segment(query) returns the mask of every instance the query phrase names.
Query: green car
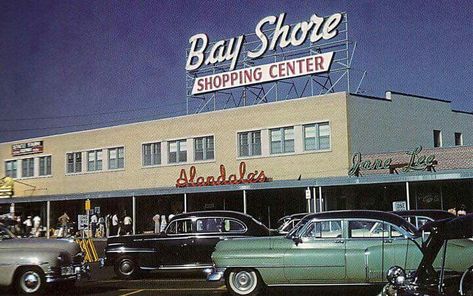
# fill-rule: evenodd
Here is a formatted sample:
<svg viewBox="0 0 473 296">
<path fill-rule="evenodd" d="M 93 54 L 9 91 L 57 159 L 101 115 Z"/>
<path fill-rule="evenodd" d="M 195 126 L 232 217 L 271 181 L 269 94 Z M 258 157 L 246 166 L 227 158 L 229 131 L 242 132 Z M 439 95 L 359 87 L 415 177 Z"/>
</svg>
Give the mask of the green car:
<svg viewBox="0 0 473 296">
<path fill-rule="evenodd" d="M 208 276 L 208 281 L 219 281 L 225 279 L 227 289 L 234 295 L 257 295 L 264 286 L 316 286 L 339 285 L 372 285 L 386 282 L 386 272 L 392 266 L 401 266 L 407 271 L 415 271 L 422 257 L 421 247 L 422 237 L 414 226 L 399 216 L 391 213 L 376 211 L 336 211 L 306 215 L 287 236 L 258 238 L 234 239 L 218 242 L 212 256 L 214 266 L 213 270 Z M 473 264 L 473 240 L 451 240 L 448 246 L 450 250 L 446 260 L 446 265 L 450 270 L 463 271 Z M 439 259 L 435 266 L 442 265 Z"/>
</svg>

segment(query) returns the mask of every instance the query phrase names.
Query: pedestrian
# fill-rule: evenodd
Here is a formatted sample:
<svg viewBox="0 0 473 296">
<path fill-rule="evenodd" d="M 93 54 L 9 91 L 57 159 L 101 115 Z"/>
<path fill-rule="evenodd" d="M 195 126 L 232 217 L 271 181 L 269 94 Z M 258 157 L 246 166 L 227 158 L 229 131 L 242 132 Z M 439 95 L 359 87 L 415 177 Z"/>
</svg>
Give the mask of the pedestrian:
<svg viewBox="0 0 473 296">
<path fill-rule="evenodd" d="M 160 233 L 161 229 L 160 231 L 160 216 L 161 215 L 158 214 L 154 215 L 152 219 L 153 219 L 154 223 L 154 232 L 156 233 Z"/>
<path fill-rule="evenodd" d="M 33 227 L 32 220 L 32 216 L 27 216 L 27 218 L 23 223 L 25 226 L 25 236 L 30 236 L 32 231 L 32 225 Z"/>
<path fill-rule="evenodd" d="M 39 237 L 40 236 L 41 226 L 41 219 L 37 214 L 33 219 L 33 233 L 35 237 Z"/>
<path fill-rule="evenodd" d="M 117 214 L 116 213 L 112 215 L 111 222 L 111 231 L 110 235 L 114 236 L 115 235 L 119 235 L 118 231 L 119 225 L 119 219 Z"/>
<path fill-rule="evenodd" d="M 94 213 L 93 213 L 90 218 L 90 223 L 91 227 L 92 237 L 95 237 L 97 228 L 98 218 L 96 214 Z"/>
<path fill-rule="evenodd" d="M 125 215 L 124 219 L 123 220 L 124 230 L 125 234 L 129 235 L 130 234 L 132 233 L 132 219 L 129 215 Z"/>
<path fill-rule="evenodd" d="M 163 232 L 165 229 L 167 225 L 166 217 L 165 215 L 161 215 L 161 219 L 160 232 Z"/>
<path fill-rule="evenodd" d="M 68 224 L 70 220 L 70 219 L 66 212 L 63 212 L 63 216 L 62 214 L 58 219 L 58 221 L 61 227 L 59 234 L 60 237 L 65 237 L 67 236 L 69 231 L 68 228 Z"/>
<path fill-rule="evenodd" d="M 105 229 L 106 237 L 108 238 L 111 234 L 111 227 L 112 229 L 111 222 L 112 216 L 111 214 L 107 214 L 105 217 Z"/>
<path fill-rule="evenodd" d="M 98 219 L 99 233 L 99 237 L 104 237 L 105 231 L 105 220 L 101 215 Z"/>
</svg>

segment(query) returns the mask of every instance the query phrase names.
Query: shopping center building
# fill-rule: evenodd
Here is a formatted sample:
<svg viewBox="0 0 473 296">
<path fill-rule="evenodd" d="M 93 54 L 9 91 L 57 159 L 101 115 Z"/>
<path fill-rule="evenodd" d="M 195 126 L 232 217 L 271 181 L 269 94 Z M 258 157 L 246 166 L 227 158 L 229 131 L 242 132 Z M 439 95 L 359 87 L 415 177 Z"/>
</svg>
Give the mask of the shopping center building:
<svg viewBox="0 0 473 296">
<path fill-rule="evenodd" d="M 153 216 L 212 209 L 229 209 L 249 213 L 273 228 L 278 218 L 296 212 L 312 212 L 340 209 L 368 209 L 391 210 L 397 208 L 419 209 L 424 208 L 447 209 L 465 206 L 469 213 L 473 207 L 473 113 L 452 110 L 450 101 L 387 91 L 385 97 L 374 97 L 339 92 L 328 94 L 116 126 L 0 143 L 0 175 L 14 178 L 12 192 L 4 185 L 3 196 L 0 200 L 0 214 L 14 210 L 16 214 L 39 215 L 53 227 L 64 210 L 75 220 L 78 214 L 83 214 L 85 200 L 91 200 L 91 208 L 103 215 L 114 213 L 132 215 L 136 233 L 153 229 Z"/>
</svg>

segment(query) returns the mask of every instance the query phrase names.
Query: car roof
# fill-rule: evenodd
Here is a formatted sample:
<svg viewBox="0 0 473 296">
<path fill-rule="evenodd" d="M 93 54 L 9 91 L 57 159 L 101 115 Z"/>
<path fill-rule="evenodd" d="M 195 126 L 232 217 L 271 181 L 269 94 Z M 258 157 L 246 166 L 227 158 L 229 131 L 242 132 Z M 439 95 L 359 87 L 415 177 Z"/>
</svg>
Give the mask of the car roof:
<svg viewBox="0 0 473 296">
<path fill-rule="evenodd" d="M 343 210 L 339 211 L 331 211 L 309 214 L 302 220 L 307 221 L 313 219 L 342 219 L 355 218 L 372 219 L 385 221 L 394 225 L 406 228 L 413 233 L 417 233 L 416 227 L 398 215 L 394 214 L 390 212 L 386 212 L 373 210 Z"/>
<path fill-rule="evenodd" d="M 456 217 L 455 216 L 455 215 L 446 211 L 442 210 L 428 209 L 422 209 L 420 210 L 415 210 L 397 211 L 391 212 L 393 213 L 403 217 L 418 216 L 422 216 L 431 218 L 435 220 L 450 218 Z"/>
<path fill-rule="evenodd" d="M 225 210 L 210 210 L 206 211 L 199 211 L 189 212 L 177 214 L 174 216 L 172 220 L 177 219 L 199 217 L 207 217 L 209 216 L 214 217 L 223 216 L 242 219 L 249 219 L 257 221 L 253 218 L 253 217 L 247 214 L 241 212 Z"/>
</svg>

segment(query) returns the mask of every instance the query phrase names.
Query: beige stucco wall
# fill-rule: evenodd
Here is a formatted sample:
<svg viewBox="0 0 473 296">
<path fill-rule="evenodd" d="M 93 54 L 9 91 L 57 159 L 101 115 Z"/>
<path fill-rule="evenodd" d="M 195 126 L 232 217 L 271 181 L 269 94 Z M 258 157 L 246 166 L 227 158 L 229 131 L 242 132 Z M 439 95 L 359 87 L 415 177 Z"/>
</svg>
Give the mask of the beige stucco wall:
<svg viewBox="0 0 473 296">
<path fill-rule="evenodd" d="M 36 140 L 44 140 L 44 153 L 24 157 L 37 157 L 43 155 L 52 155 L 52 177 L 18 179 L 19 181 L 35 186 L 34 190 L 24 185 L 16 183 L 15 196 L 24 196 L 79 193 L 140 188 L 174 187 L 182 167 L 188 170 L 191 165 L 196 165 L 198 176 L 219 175 L 219 164 L 225 164 L 228 174 L 237 173 L 240 161 L 246 161 L 248 171 L 264 170 L 267 176 L 277 180 L 296 180 L 300 174 L 304 178 L 310 178 L 326 176 L 339 176 L 347 174 L 349 157 L 348 152 L 347 103 L 346 92 L 327 95 L 232 109 L 114 127 L 18 141 L 0 144 L 0 177 L 5 175 L 5 160 L 18 159 L 22 157 L 12 158 L 11 145 Z M 268 128 L 307 124 L 329 120 L 331 128 L 331 152 L 301 153 L 252 158 L 238 158 L 237 149 L 237 132 L 262 129 L 262 137 L 268 134 Z M 215 140 L 215 161 L 203 163 L 192 163 L 193 155 L 188 155 L 188 163 L 147 168 L 142 167 L 142 144 L 147 142 L 162 141 L 194 137 L 214 134 Z M 118 146 L 125 146 L 125 168 L 121 170 L 74 174 L 70 175 L 66 174 L 66 153 Z M 269 139 L 263 139 L 263 144 L 268 143 Z M 302 141 L 300 134 L 296 141 Z M 87 160 L 85 153 L 82 162 Z"/>
</svg>

